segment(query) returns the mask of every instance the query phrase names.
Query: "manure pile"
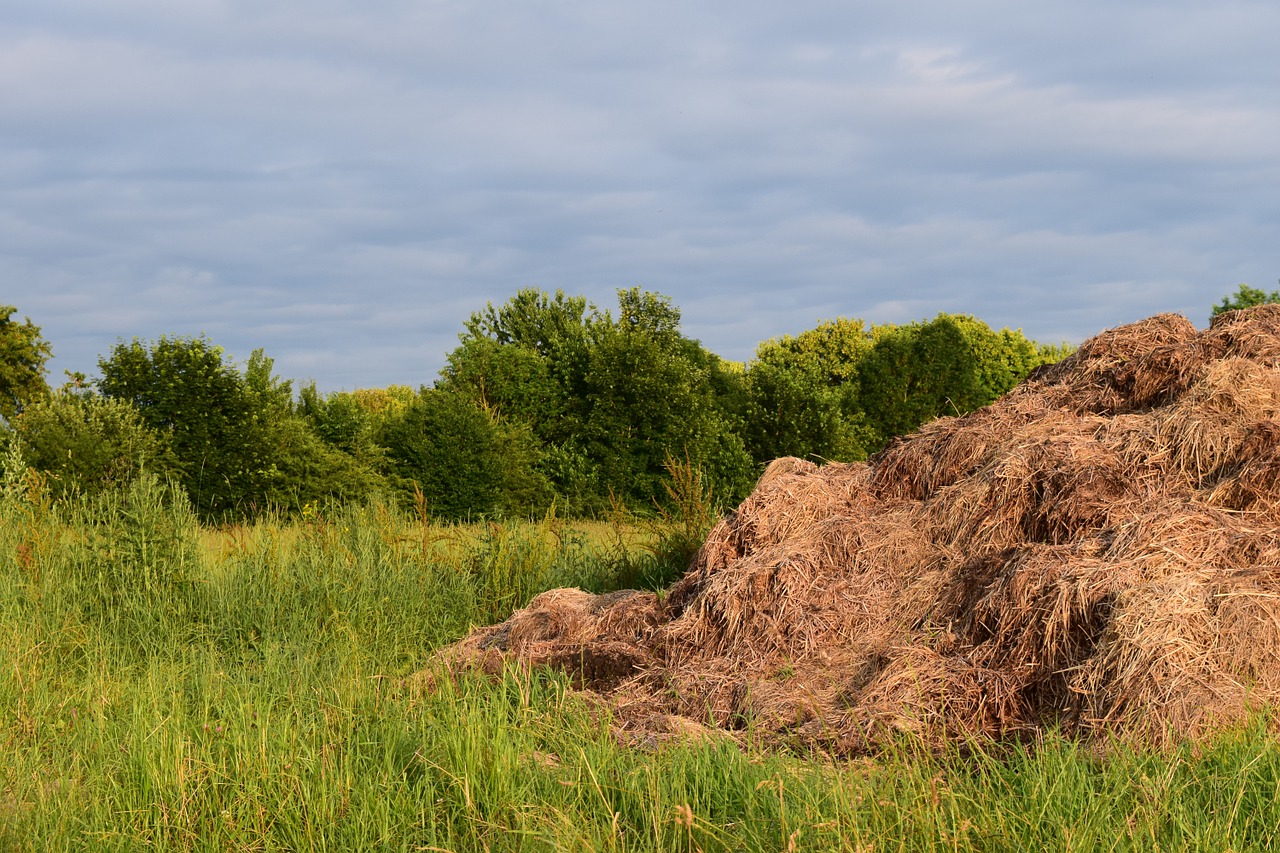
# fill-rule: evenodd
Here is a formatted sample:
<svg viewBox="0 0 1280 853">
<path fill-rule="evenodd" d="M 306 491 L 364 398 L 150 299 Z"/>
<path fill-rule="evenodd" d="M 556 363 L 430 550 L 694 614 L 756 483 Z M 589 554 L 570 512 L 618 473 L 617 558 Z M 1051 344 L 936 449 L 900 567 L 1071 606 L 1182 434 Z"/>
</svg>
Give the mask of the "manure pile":
<svg viewBox="0 0 1280 853">
<path fill-rule="evenodd" d="M 633 591 L 594 596 L 575 590 L 547 591 L 501 625 L 481 629 L 444 652 L 453 665 L 493 668 L 507 661 L 562 668 L 609 705 L 620 728 L 636 740 L 698 730 L 701 724 L 752 732 L 774 743 L 809 744 L 843 755 L 872 750 L 897 731 L 915 732 L 934 744 L 964 736 L 1028 737 L 1050 725 L 1083 736 L 1108 731 L 1159 743 L 1198 735 L 1280 701 L 1280 305 L 1222 314 L 1202 333 L 1180 315 L 1165 314 L 1099 334 L 1061 363 L 1039 370 L 997 403 L 963 417 L 936 420 L 863 463 L 816 465 L 792 458 L 772 462 L 751 496 L 712 531 L 685 576 L 661 596 Z"/>
</svg>

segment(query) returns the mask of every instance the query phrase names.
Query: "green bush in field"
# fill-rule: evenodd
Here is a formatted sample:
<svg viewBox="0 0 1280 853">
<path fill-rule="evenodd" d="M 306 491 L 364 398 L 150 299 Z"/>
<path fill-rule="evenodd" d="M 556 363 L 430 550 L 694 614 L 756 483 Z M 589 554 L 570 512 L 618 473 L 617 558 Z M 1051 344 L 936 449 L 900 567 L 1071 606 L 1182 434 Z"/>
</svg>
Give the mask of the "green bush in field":
<svg viewBox="0 0 1280 853">
<path fill-rule="evenodd" d="M 17 310 L 14 306 L 0 305 L 0 421 L 14 417 L 28 405 L 46 397 L 49 392 L 45 379 L 45 366 L 52 353 L 50 345 L 41 335 L 40 329 L 27 318 L 21 323 L 14 321 L 11 315 Z"/>
<path fill-rule="evenodd" d="M 164 475 L 174 470 L 174 459 L 166 436 L 149 427 L 130 403 L 94 394 L 61 391 L 28 407 L 14 422 L 14 431 L 21 441 L 26 464 L 48 475 L 49 488 L 55 497 L 63 499 L 78 494 L 94 494 L 130 483 L 145 469 Z"/>
<path fill-rule="evenodd" d="M 401 414 L 388 420 L 380 439 L 386 450 L 386 468 L 406 498 L 416 493 L 430 515 L 446 519 L 460 519 L 536 511 L 548 505 L 551 496 L 548 485 L 537 469 L 538 448 L 525 425 L 505 421 L 462 394 L 424 388 Z"/>
</svg>

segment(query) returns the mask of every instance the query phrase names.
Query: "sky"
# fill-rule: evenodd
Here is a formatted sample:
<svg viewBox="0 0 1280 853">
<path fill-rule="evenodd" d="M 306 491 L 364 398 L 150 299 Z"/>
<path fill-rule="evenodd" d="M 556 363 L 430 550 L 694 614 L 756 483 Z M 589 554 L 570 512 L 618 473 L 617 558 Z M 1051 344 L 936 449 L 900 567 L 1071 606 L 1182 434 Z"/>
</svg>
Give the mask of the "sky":
<svg viewBox="0 0 1280 853">
<path fill-rule="evenodd" d="M 507 0 L 16 0 L 0 5 L 0 301 L 33 320 L 52 347 L 51 385 L 68 370 L 96 374 L 98 359 L 123 340 L 204 335 L 240 363 L 262 347 L 280 376 L 324 391 L 434 382 L 469 315 L 529 287 L 580 295 L 607 309 L 621 287 L 661 292 L 682 310 L 684 332 L 724 358 L 748 361 L 759 342 L 845 316 L 898 324 L 961 312 L 1049 343 L 1077 343 L 1107 328 L 1173 310 L 1204 326 L 1211 307 L 1239 285 L 1280 288 L 1280 3 L 948 0 L 866 2 Z"/>
</svg>

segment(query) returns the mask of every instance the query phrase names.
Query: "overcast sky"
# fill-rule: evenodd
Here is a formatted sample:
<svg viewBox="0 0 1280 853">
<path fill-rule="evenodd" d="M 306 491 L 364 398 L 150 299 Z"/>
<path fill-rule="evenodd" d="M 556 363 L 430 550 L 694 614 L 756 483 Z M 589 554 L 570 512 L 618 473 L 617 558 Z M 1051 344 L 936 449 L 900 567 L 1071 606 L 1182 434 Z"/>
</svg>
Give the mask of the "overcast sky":
<svg viewBox="0 0 1280 853">
<path fill-rule="evenodd" d="M 800 332 L 835 316 L 899 323 L 960 311 L 1048 342 L 1078 342 L 1104 328 L 1174 310 L 1204 326 L 1210 306 L 1241 283 L 1274 290 L 1280 266 L 1280 3 L 1268 2 L 965 2 L 602 2 L 598 0 L 18 0 L 0 5 L 0 301 L 31 317 L 54 348 L 50 382 L 60 384 L 63 369 L 93 373 L 118 339 L 205 334 L 240 361 L 262 346 L 283 376 L 325 390 L 432 382 L 469 314 L 529 286 L 583 295 L 608 308 L 618 289 L 636 285 L 668 295 L 683 311 L 684 331 L 727 359 L 748 360 L 762 339 Z"/>
</svg>

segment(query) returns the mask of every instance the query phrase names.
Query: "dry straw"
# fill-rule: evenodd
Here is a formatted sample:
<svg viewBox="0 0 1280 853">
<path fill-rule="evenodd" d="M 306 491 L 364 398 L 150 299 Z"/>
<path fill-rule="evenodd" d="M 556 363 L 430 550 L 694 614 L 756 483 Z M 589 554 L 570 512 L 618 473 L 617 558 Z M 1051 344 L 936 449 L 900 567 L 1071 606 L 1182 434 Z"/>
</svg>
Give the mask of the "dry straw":
<svg viewBox="0 0 1280 853">
<path fill-rule="evenodd" d="M 627 736 L 648 741 L 710 727 L 847 754 L 871 751 L 903 731 L 939 744 L 961 737 L 1034 737 L 1050 726 L 1089 737 L 1105 731 L 1164 744 L 1230 724 L 1280 698 L 1280 306 L 1223 314 L 1203 333 L 1178 315 L 1161 315 L 1095 336 L 1064 362 L 1038 371 L 1005 398 L 969 416 L 936 420 L 862 464 L 821 466 L 786 458 L 771 464 L 752 495 L 713 530 L 685 576 L 661 596 L 629 592 L 596 597 L 573 589 L 546 592 L 502 624 L 479 630 L 446 652 L 455 665 L 495 667 L 510 660 L 565 669 L 608 704 Z"/>
</svg>

